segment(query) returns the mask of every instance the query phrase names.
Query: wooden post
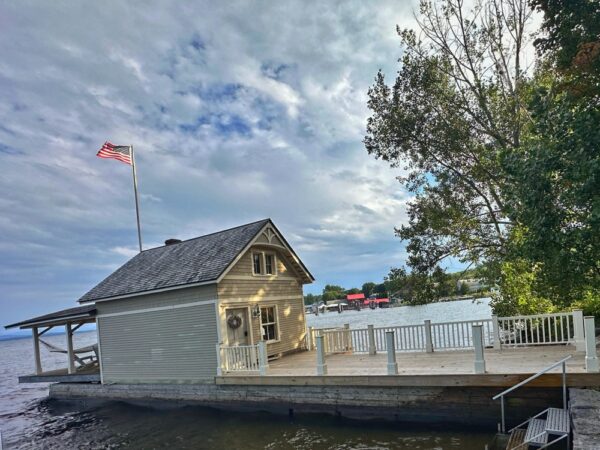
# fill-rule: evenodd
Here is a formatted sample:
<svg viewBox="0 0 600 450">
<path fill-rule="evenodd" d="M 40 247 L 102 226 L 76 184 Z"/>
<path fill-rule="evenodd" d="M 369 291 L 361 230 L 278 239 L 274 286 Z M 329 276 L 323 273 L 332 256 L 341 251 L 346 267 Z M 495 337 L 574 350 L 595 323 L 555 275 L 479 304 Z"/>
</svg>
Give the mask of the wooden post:
<svg viewBox="0 0 600 450">
<path fill-rule="evenodd" d="M 265 341 L 259 341 L 258 345 L 259 357 L 259 371 L 261 376 L 265 376 L 268 368 L 268 366 L 267 345 Z"/>
<path fill-rule="evenodd" d="M 387 375 L 398 375 L 398 365 L 396 361 L 395 341 L 394 337 L 395 335 L 394 331 L 386 331 L 386 336 L 387 358 Z"/>
<path fill-rule="evenodd" d="M 368 325 L 368 335 L 369 351 L 369 355 L 376 355 L 377 352 L 375 338 L 374 326 L 372 325 Z"/>
<path fill-rule="evenodd" d="M 33 343 L 34 354 L 35 372 L 36 375 L 40 375 L 42 372 L 42 368 L 40 352 L 39 341 L 39 334 L 38 327 L 32 327 Z"/>
<path fill-rule="evenodd" d="M 313 339 L 314 333 L 312 325 L 311 327 L 308 327 L 307 342 L 308 350 L 313 350 L 314 346 Z"/>
<path fill-rule="evenodd" d="M 316 342 L 317 364 L 317 375 L 322 376 L 327 375 L 327 365 L 325 359 L 324 336 L 320 335 L 316 337 Z"/>
<path fill-rule="evenodd" d="M 472 325 L 472 331 L 473 341 L 475 353 L 474 370 L 476 374 L 482 374 L 486 372 L 484 353 L 483 330 L 483 325 Z"/>
<path fill-rule="evenodd" d="M 350 325 L 348 324 L 344 324 L 344 346 L 346 351 L 348 351 L 352 352 L 352 345 L 350 329 Z"/>
<path fill-rule="evenodd" d="M 73 334 L 71 326 L 71 323 L 67 323 L 65 326 L 67 338 L 67 345 L 68 367 L 68 373 L 71 374 L 75 373 L 75 362 L 73 348 Z"/>
<path fill-rule="evenodd" d="M 586 372 L 590 373 L 594 373 L 599 372 L 599 364 L 597 356 L 596 344 L 595 329 L 595 321 L 593 316 L 589 316 L 584 319 L 585 332 L 586 354 L 585 360 Z"/>
<path fill-rule="evenodd" d="M 432 353 L 433 351 L 433 344 L 432 337 L 431 322 L 430 320 L 426 320 L 424 321 L 425 343 L 425 349 L 427 353 Z"/>
<path fill-rule="evenodd" d="M 216 346 L 217 366 L 217 376 L 222 376 L 223 372 L 222 366 L 221 349 L 221 344 L 217 342 Z"/>
<path fill-rule="evenodd" d="M 581 309 L 573 310 L 573 318 L 574 338 L 576 350 L 581 352 L 586 351 L 585 329 L 583 312 Z"/>
<path fill-rule="evenodd" d="M 496 315 L 492 315 L 493 338 L 494 342 L 493 343 L 493 348 L 497 350 L 500 350 L 501 348 L 500 331 L 498 318 Z"/>
</svg>

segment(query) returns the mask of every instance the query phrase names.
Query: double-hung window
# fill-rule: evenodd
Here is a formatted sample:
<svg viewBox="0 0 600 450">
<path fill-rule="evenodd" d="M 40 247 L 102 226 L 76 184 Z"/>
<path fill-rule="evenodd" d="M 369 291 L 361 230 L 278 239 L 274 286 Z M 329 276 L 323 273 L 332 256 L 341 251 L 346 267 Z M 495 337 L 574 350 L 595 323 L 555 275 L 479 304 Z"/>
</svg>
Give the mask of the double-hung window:
<svg viewBox="0 0 600 450">
<path fill-rule="evenodd" d="M 257 275 L 262 274 L 262 254 L 260 253 L 253 253 L 253 273 Z"/>
<path fill-rule="evenodd" d="M 276 307 L 272 306 L 269 306 L 260 308 L 261 314 L 261 318 L 262 336 L 264 341 L 274 341 L 278 340 L 277 317 L 276 311 Z"/>
<path fill-rule="evenodd" d="M 252 252 L 253 275 L 277 275 L 276 257 L 274 253 L 269 253 L 260 251 Z"/>
</svg>

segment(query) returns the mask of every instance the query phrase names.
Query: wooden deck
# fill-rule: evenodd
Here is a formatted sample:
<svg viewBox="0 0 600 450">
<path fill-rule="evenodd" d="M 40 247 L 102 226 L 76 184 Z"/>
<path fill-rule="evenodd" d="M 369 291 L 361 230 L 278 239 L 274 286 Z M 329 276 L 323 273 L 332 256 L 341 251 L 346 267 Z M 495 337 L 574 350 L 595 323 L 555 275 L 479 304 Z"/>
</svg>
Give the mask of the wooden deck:
<svg viewBox="0 0 600 450">
<path fill-rule="evenodd" d="M 44 383 L 61 382 L 69 383 L 92 382 L 100 382 L 100 372 L 98 367 L 92 367 L 90 368 L 82 369 L 73 374 L 69 374 L 67 368 L 63 368 L 50 371 L 45 371 L 38 375 L 34 374 L 19 376 L 19 383 L 36 383 L 40 382 Z"/>
<path fill-rule="evenodd" d="M 574 356 L 567 364 L 568 384 L 572 386 L 600 386 L 600 374 L 585 374 L 585 353 L 577 352 L 573 346 L 558 345 L 521 348 L 506 348 L 502 350 L 485 349 L 486 373 L 479 375 L 474 373 L 474 351 L 454 351 L 427 353 L 420 352 L 410 353 L 397 353 L 398 375 L 387 376 L 387 355 L 383 353 L 371 356 L 367 354 L 336 354 L 327 356 L 326 360 L 328 372 L 326 376 L 316 376 L 316 351 L 307 351 L 285 356 L 278 360 L 270 361 L 266 376 L 260 377 L 254 372 L 231 372 L 217 378 L 217 384 L 314 384 L 318 385 L 339 384 L 353 384 L 360 385 L 373 383 L 382 385 L 416 386 L 510 386 L 568 355 Z M 561 380 L 560 368 L 534 381 L 530 386 L 560 386 Z"/>
</svg>

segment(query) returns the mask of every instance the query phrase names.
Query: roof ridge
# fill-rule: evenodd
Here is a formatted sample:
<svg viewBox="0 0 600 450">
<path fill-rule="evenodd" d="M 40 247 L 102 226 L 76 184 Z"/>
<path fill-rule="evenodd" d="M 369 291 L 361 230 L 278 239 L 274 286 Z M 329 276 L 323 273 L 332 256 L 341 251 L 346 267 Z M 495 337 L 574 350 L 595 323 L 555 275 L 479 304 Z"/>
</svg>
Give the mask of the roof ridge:
<svg viewBox="0 0 600 450">
<path fill-rule="evenodd" d="M 195 240 L 222 233 L 231 231 L 236 229 L 245 227 L 256 224 L 262 222 L 271 221 L 270 217 L 245 224 L 237 226 L 222 230 L 217 231 L 203 235 L 187 239 L 169 245 L 169 247 L 172 247 Z M 158 249 L 165 248 L 165 244 L 160 246 L 154 247 L 142 250 L 142 253 Z"/>
</svg>

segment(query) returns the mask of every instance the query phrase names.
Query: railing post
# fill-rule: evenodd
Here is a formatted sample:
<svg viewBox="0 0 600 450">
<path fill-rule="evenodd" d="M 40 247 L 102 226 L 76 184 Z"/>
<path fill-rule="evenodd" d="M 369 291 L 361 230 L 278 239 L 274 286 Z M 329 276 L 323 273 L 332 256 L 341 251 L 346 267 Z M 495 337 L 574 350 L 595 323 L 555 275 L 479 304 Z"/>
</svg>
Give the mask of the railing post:
<svg viewBox="0 0 600 450">
<path fill-rule="evenodd" d="M 322 376 L 327 375 L 327 365 L 325 360 L 324 337 L 320 335 L 316 337 L 316 342 L 317 364 L 317 375 Z"/>
<path fill-rule="evenodd" d="M 267 350 L 267 346 L 265 341 L 259 341 L 258 345 L 259 359 L 259 370 L 260 376 L 265 376 L 268 368 L 269 367 L 268 362 Z"/>
<path fill-rule="evenodd" d="M 562 361 L 562 386 L 563 404 L 563 408 L 566 412 L 567 408 L 567 393 L 566 372 L 566 361 Z"/>
<path fill-rule="evenodd" d="M 430 320 L 426 320 L 424 321 L 425 343 L 425 350 L 428 354 L 433 352 L 433 344 L 432 335 L 431 322 Z"/>
<path fill-rule="evenodd" d="M 345 350 L 348 351 L 352 352 L 352 343 L 350 329 L 350 325 L 348 324 L 344 324 L 344 342 Z"/>
<path fill-rule="evenodd" d="M 308 326 L 307 342 L 308 350 L 312 350 L 314 348 L 313 337 L 314 333 L 314 329 L 311 325 L 309 328 Z"/>
<path fill-rule="evenodd" d="M 573 314 L 574 336 L 576 351 L 586 351 L 585 336 L 585 329 L 583 311 L 579 309 L 573 311 L 572 316 Z"/>
<path fill-rule="evenodd" d="M 395 341 L 394 337 L 395 335 L 394 331 L 386 331 L 386 336 L 387 358 L 387 375 L 398 375 L 398 365 L 396 361 Z"/>
<path fill-rule="evenodd" d="M 482 374 L 486 372 L 484 356 L 483 335 L 482 333 L 483 329 L 483 325 L 472 325 L 472 331 L 473 341 L 475 352 L 474 370 L 476 374 Z"/>
<path fill-rule="evenodd" d="M 504 396 L 502 396 L 501 399 L 501 431 L 502 433 L 506 433 L 505 416 L 505 403 Z"/>
<path fill-rule="evenodd" d="M 68 374 L 72 374 L 76 372 L 75 365 L 74 355 L 73 348 L 73 335 L 71 323 L 67 323 L 65 326 L 66 335 L 67 339 L 67 346 L 68 368 Z"/>
<path fill-rule="evenodd" d="M 39 332 L 37 327 L 33 327 L 32 330 L 33 337 L 34 355 L 35 371 L 36 375 L 40 375 L 42 372 L 41 358 L 40 354 L 39 337 Z"/>
<path fill-rule="evenodd" d="M 217 342 L 216 346 L 217 366 L 217 376 L 222 376 L 223 371 L 222 369 L 222 365 L 221 344 Z"/>
<path fill-rule="evenodd" d="M 369 355 L 376 355 L 377 351 L 376 349 L 375 336 L 374 326 L 372 325 L 368 325 L 368 333 L 369 351 Z"/>
<path fill-rule="evenodd" d="M 586 372 L 590 373 L 594 373 L 599 372 L 599 365 L 597 355 L 596 345 L 595 328 L 595 321 L 593 316 L 589 316 L 584 319 L 585 332 L 586 354 L 585 360 Z"/>
<path fill-rule="evenodd" d="M 492 314 L 493 339 L 494 340 L 493 344 L 493 348 L 497 350 L 501 350 L 500 332 L 499 321 L 497 316 Z"/>
</svg>

